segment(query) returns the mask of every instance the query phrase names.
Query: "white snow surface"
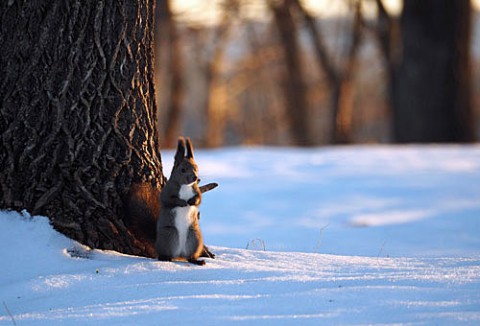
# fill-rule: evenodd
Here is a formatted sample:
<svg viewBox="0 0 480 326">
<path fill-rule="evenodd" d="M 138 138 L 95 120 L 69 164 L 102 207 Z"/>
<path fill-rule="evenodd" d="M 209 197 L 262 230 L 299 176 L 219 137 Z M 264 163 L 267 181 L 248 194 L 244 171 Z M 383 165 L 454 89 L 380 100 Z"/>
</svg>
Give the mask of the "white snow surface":
<svg viewBox="0 0 480 326">
<path fill-rule="evenodd" d="M 206 243 L 217 256 L 202 267 L 182 262 L 163 262 L 106 251 L 88 249 L 53 230 L 46 217 L 0 211 L 0 325 L 173 325 L 278 324 L 325 325 L 403 324 L 424 325 L 480 325 L 480 145 L 463 146 L 360 146 L 308 149 L 282 148 L 233 148 L 195 151 L 203 183 L 218 182 L 219 187 L 203 196 L 200 221 Z M 173 151 L 163 151 L 164 171 L 171 170 Z"/>
</svg>

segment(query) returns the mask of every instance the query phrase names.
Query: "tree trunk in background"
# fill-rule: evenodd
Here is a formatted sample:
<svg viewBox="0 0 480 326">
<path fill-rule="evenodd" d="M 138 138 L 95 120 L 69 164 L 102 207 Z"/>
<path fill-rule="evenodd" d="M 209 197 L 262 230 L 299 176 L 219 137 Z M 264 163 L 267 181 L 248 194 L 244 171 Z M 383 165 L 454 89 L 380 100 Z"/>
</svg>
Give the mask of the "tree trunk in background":
<svg viewBox="0 0 480 326">
<path fill-rule="evenodd" d="M 352 2 L 353 18 L 349 35 L 350 40 L 346 52 L 343 66 L 339 67 L 335 66 L 333 58 L 328 52 L 324 41 L 321 35 L 319 26 L 316 22 L 314 17 L 308 12 L 299 0 L 291 0 L 302 16 L 306 24 L 306 27 L 311 37 L 314 51 L 319 67 L 323 70 L 330 89 L 332 119 L 330 137 L 330 143 L 335 144 L 344 144 L 352 142 L 353 134 L 353 110 L 355 95 L 355 90 L 354 75 L 357 63 L 357 53 L 360 46 L 361 37 L 362 21 L 363 20 L 360 1 Z"/>
<path fill-rule="evenodd" d="M 222 16 L 219 25 L 215 27 L 213 39 L 209 53 L 204 61 L 203 70 L 205 78 L 205 98 L 203 110 L 205 118 L 204 123 L 203 145 L 206 147 L 218 147 L 223 145 L 226 122 L 226 108 L 224 104 L 226 102 L 225 85 L 222 85 L 222 67 L 226 58 L 227 44 L 232 30 L 232 26 L 236 12 L 237 0 L 224 1 Z"/>
<path fill-rule="evenodd" d="M 349 35 L 350 40 L 344 65 L 340 68 L 336 78 L 337 84 L 332 84 L 333 92 L 333 115 L 334 119 L 333 124 L 333 130 L 331 138 L 332 143 L 339 144 L 345 144 L 353 142 L 353 111 L 355 96 L 355 87 L 354 74 L 356 70 L 357 62 L 357 53 L 359 49 L 361 40 L 362 20 L 361 5 L 360 0 L 354 4 L 353 9 L 354 10 L 353 19 Z"/>
<path fill-rule="evenodd" d="M 296 26 L 291 11 L 293 2 L 289 0 L 283 0 L 279 2 L 271 2 L 270 5 L 274 15 L 274 19 L 279 35 L 286 65 L 286 70 L 284 80 L 284 92 L 286 109 L 294 144 L 300 146 L 310 146 L 315 144 L 310 136 L 309 116 L 308 112 L 307 89 L 302 70 L 301 63 L 302 61 Z"/>
<path fill-rule="evenodd" d="M 226 121 L 225 106 L 221 104 L 225 101 L 225 93 L 219 80 L 221 79 L 221 68 L 224 62 L 225 51 L 228 31 L 224 30 L 220 32 L 223 36 L 218 37 L 215 42 L 214 47 L 213 56 L 206 64 L 204 69 L 205 73 L 205 80 L 206 96 L 204 110 L 203 110 L 205 117 L 204 127 L 205 131 L 203 144 L 206 147 L 212 148 L 222 146 L 224 139 L 224 132 Z"/>
<path fill-rule="evenodd" d="M 156 126 L 156 108 L 154 100 L 152 47 L 154 7 L 153 0 L 125 1 L 75 1 L 45 0 L 41 1 L 2 1 L 0 5 L 0 143 L 0 207 L 18 210 L 26 209 L 33 214 L 47 215 L 55 228 L 70 237 L 92 247 L 115 250 L 131 254 L 153 256 L 152 247 L 129 228 L 124 210 L 130 188 L 140 183 L 153 191 L 158 191 L 164 183 Z"/>
<path fill-rule="evenodd" d="M 176 25 L 171 8 L 171 0 L 157 0 L 156 14 L 157 12 L 157 21 L 155 25 L 155 29 L 156 51 L 165 51 L 166 58 L 164 68 L 165 66 L 167 76 L 166 93 L 167 98 L 165 107 L 166 115 L 164 129 L 163 144 L 170 147 L 176 146 L 178 138 L 181 133 L 182 104 L 184 99 L 184 85 L 182 76 L 183 66 L 183 59 L 180 40 L 178 34 Z M 157 56 L 157 63 L 160 56 Z"/>
<path fill-rule="evenodd" d="M 355 87 L 354 82 L 352 79 L 351 73 L 353 73 L 353 69 L 341 79 L 339 84 L 333 85 L 334 87 L 332 98 L 333 98 L 333 116 L 331 137 L 330 140 L 332 144 L 347 144 L 353 142 L 353 110 L 355 95 Z"/>
<path fill-rule="evenodd" d="M 403 50 L 400 63 L 394 77 L 392 88 L 394 135 L 394 140 L 398 142 L 468 142 L 474 140 L 474 120 L 471 100 L 470 49 L 472 8 L 469 0 L 405 0 L 400 26 Z"/>
</svg>

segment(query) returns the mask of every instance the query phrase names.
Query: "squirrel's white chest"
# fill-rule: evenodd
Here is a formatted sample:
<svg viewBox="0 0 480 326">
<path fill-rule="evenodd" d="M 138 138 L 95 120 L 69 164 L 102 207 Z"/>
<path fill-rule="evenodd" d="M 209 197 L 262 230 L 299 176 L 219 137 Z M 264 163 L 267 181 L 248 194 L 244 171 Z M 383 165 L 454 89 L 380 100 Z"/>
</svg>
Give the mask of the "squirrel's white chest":
<svg viewBox="0 0 480 326">
<path fill-rule="evenodd" d="M 178 233 L 179 239 L 179 246 L 178 250 L 180 255 L 185 249 L 185 245 L 189 228 L 195 221 L 197 217 L 198 212 L 198 208 L 192 205 L 188 205 L 183 207 L 177 207 L 173 210 L 175 215 L 174 222 Z M 192 185 L 182 185 L 179 192 L 179 198 L 187 201 L 195 195 Z"/>
<path fill-rule="evenodd" d="M 198 210 L 196 206 L 189 206 L 191 205 L 183 207 L 178 207 L 174 208 L 175 217 L 174 222 L 175 220 L 175 226 L 179 232 L 186 231 L 194 221 L 195 221 Z"/>
</svg>

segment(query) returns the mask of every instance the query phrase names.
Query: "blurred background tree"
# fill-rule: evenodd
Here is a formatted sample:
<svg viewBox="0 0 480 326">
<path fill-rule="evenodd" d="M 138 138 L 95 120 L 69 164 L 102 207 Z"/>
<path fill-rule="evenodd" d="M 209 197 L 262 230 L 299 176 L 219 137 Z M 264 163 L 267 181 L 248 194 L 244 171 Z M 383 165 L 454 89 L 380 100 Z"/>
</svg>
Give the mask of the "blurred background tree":
<svg viewBox="0 0 480 326">
<path fill-rule="evenodd" d="M 160 129 L 163 146 L 172 146 L 178 134 L 190 135 L 198 145 L 209 147 L 249 144 L 311 146 L 328 144 L 406 142 L 473 142 L 478 132 L 478 99 L 474 96 L 479 86 L 476 59 L 475 25 L 477 14 L 470 0 L 343 0 L 339 1 L 263 0 L 233 0 L 199 1 L 157 0 L 157 63 L 157 82 Z"/>
<path fill-rule="evenodd" d="M 159 129 L 160 134 L 164 144 L 174 145 L 177 142 L 178 136 L 181 132 L 181 124 L 184 101 L 183 60 L 183 55 L 179 36 L 177 30 L 177 23 L 173 14 L 170 0 L 157 0 L 155 16 L 156 20 L 154 33 L 156 42 L 155 51 L 155 67 L 157 67 L 155 77 L 155 82 L 159 87 L 156 88 L 156 96 L 157 106 L 162 107 L 165 116 L 162 121 L 166 122 Z"/>
<path fill-rule="evenodd" d="M 471 67 L 470 51 L 472 18 L 473 10 L 469 0 L 452 1 L 448 0 L 429 0 L 423 1 L 405 0 L 399 22 L 389 15 L 385 9 L 381 0 L 377 0 L 379 15 L 378 35 L 389 69 L 390 95 L 389 99 L 393 112 L 393 130 L 394 140 L 398 142 L 470 142 L 475 140 L 475 124 L 471 93 Z"/>
</svg>

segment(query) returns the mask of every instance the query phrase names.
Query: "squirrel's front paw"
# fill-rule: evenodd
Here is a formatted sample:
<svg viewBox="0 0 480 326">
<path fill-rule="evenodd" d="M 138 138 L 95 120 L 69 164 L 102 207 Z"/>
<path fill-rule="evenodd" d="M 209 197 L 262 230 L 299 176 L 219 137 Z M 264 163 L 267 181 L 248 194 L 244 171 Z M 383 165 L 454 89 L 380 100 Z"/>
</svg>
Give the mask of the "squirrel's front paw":
<svg viewBox="0 0 480 326">
<path fill-rule="evenodd" d="M 200 199 L 199 201 L 199 196 L 195 196 L 191 198 L 187 201 L 188 205 L 196 206 L 199 205 Z"/>
</svg>

